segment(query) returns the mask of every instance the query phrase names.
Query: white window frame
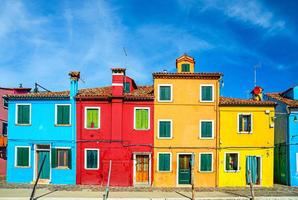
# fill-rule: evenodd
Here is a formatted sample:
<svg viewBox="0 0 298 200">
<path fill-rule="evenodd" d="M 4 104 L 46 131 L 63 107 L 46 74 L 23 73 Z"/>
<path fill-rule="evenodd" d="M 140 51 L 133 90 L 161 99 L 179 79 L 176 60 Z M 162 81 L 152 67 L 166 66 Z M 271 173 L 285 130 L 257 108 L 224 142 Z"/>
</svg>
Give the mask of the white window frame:
<svg viewBox="0 0 298 200">
<path fill-rule="evenodd" d="M 31 146 L 15 146 L 15 150 L 14 157 L 15 155 L 14 160 L 14 167 L 19 168 L 30 168 L 31 166 Z M 29 148 L 29 155 L 28 164 L 30 165 L 26 166 L 18 166 L 17 163 L 17 149 L 20 148 Z"/>
<path fill-rule="evenodd" d="M 214 131 L 214 120 L 200 120 L 199 127 L 199 138 L 205 140 L 215 139 L 214 138 L 214 134 L 215 136 Z M 210 137 L 202 137 L 201 126 L 202 128 L 202 122 L 211 122 L 212 124 L 212 136 Z"/>
<path fill-rule="evenodd" d="M 92 107 L 84 107 L 84 128 L 90 130 L 95 130 L 100 129 L 101 125 L 101 107 L 94 107 L 90 106 Z M 87 125 L 87 109 L 98 109 L 98 128 L 88 128 Z"/>
<path fill-rule="evenodd" d="M 210 102 L 214 102 L 215 96 L 214 88 L 214 84 L 200 84 L 200 102 L 206 103 Z M 202 93 L 203 95 L 202 91 L 202 87 L 204 87 L 205 86 L 211 86 L 212 88 L 212 100 L 202 100 Z"/>
<path fill-rule="evenodd" d="M 16 103 L 15 110 L 15 124 L 21 126 L 27 126 L 31 125 L 32 108 L 31 104 L 25 103 L 18 103 L 17 105 Z M 29 116 L 30 114 L 29 119 L 29 124 L 18 124 L 18 106 L 20 105 L 29 105 L 30 109 L 29 107 Z"/>
<path fill-rule="evenodd" d="M 172 102 L 173 100 L 173 85 L 171 84 L 158 84 L 158 102 Z M 171 93 L 170 98 L 170 100 L 160 100 L 160 87 L 162 86 L 169 86 L 170 88 Z"/>
<path fill-rule="evenodd" d="M 298 172 L 298 152 L 296 152 L 296 172 Z"/>
<path fill-rule="evenodd" d="M 238 113 L 237 116 L 237 133 L 242 134 L 252 134 L 253 132 L 253 114 L 251 113 Z M 240 128 L 239 123 L 239 119 L 240 115 L 250 115 L 251 117 L 251 131 L 250 132 L 244 131 L 239 131 L 239 126 Z"/>
<path fill-rule="evenodd" d="M 161 173 L 165 173 L 172 172 L 172 153 L 170 152 L 157 152 L 157 171 Z M 170 170 L 168 171 L 160 171 L 159 168 L 159 155 L 162 154 L 170 154 Z"/>
<path fill-rule="evenodd" d="M 240 153 L 238 152 L 225 152 L 224 155 L 224 171 L 230 173 L 236 173 L 240 171 Z M 238 156 L 237 170 L 226 170 L 226 158 L 227 154 L 237 154 Z"/>
<path fill-rule="evenodd" d="M 71 152 L 71 153 L 72 154 L 72 148 L 70 147 L 62 147 L 56 146 L 58 147 L 52 147 L 55 148 L 57 151 L 58 149 L 63 150 L 69 150 L 70 148 Z M 67 167 L 58 166 L 58 161 L 57 163 L 57 167 L 54 169 L 70 169 L 67 165 Z M 58 157 L 59 154 L 57 154 L 57 160 L 59 160 Z M 73 156 L 71 155 L 71 158 Z M 72 166 L 72 163 L 71 164 Z"/>
<path fill-rule="evenodd" d="M 8 107 L 9 106 L 5 106 L 5 97 L 4 99 L 2 96 L 3 106 L 6 110 Z M 8 100 L 7 103 L 8 105 Z"/>
<path fill-rule="evenodd" d="M 133 121 L 134 125 L 133 123 L 134 130 L 150 130 L 150 121 L 151 123 L 150 116 L 150 107 L 134 107 L 134 119 Z M 148 128 L 146 129 L 137 129 L 136 126 L 136 110 L 137 110 L 140 109 L 144 109 L 148 110 Z"/>
<path fill-rule="evenodd" d="M 157 138 L 160 139 L 166 139 L 164 140 L 168 139 L 172 139 L 173 137 L 173 124 L 172 119 L 160 119 L 159 118 L 157 127 L 158 129 L 158 133 Z M 160 122 L 170 122 L 170 137 L 160 137 Z"/>
<path fill-rule="evenodd" d="M 72 112 L 71 108 L 71 104 L 55 104 L 55 126 L 70 126 L 72 122 L 71 121 L 71 110 Z M 69 106 L 69 120 L 70 118 L 69 123 L 70 124 L 58 124 L 57 122 L 58 106 Z"/>
<path fill-rule="evenodd" d="M 84 151 L 84 169 L 87 170 L 98 170 L 100 167 L 100 150 L 96 148 L 85 148 Z M 97 160 L 97 168 L 87 168 L 87 151 L 89 150 L 96 150 L 97 152 L 98 157 Z"/>
<path fill-rule="evenodd" d="M 202 173 L 213 173 L 214 171 L 213 164 L 214 166 L 214 162 L 213 158 L 214 160 L 213 152 L 200 152 L 199 155 L 199 165 L 198 169 L 199 167 L 199 172 Z M 205 154 L 211 154 L 212 160 L 211 167 L 211 171 L 201 171 L 201 155 L 205 155 L 203 154 L 207 155 Z"/>
</svg>

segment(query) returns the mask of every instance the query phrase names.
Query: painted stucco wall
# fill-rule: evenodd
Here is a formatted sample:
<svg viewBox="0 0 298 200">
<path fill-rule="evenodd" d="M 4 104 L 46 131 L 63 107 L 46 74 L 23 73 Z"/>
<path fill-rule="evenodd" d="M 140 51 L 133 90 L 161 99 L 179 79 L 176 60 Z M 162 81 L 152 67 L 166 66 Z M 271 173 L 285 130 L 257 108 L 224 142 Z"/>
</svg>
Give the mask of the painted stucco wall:
<svg viewBox="0 0 298 200">
<path fill-rule="evenodd" d="M 268 187 L 273 187 L 273 166 L 274 136 L 274 128 L 269 126 L 273 123 L 272 119 L 274 116 L 274 107 L 255 107 L 233 106 L 220 106 L 220 128 L 219 139 L 220 146 L 219 157 L 219 187 L 236 186 L 246 186 L 246 156 L 261 156 L 261 186 Z M 252 114 L 252 133 L 250 134 L 238 133 L 238 113 L 247 113 Z M 233 172 L 225 172 L 225 153 L 232 152 L 239 153 L 239 171 Z"/>
<path fill-rule="evenodd" d="M 187 79 L 154 79 L 155 102 L 154 109 L 154 147 L 154 155 L 155 159 L 154 166 L 154 187 L 174 187 L 179 186 L 178 184 L 177 161 L 179 153 L 195 153 L 194 179 L 195 187 L 212 187 L 216 186 L 216 159 L 216 153 L 215 149 L 218 130 L 218 122 L 217 118 L 219 95 L 219 85 L 217 80 Z M 158 139 L 158 128 L 157 124 L 159 119 L 172 119 L 172 139 Z M 171 172 L 158 172 L 157 167 L 157 154 L 161 152 L 170 152 L 172 157 L 171 168 Z M 213 172 L 199 172 L 199 152 L 208 152 L 213 153 Z M 214 120 L 214 139 L 200 139 L 199 134 L 200 125 L 199 127 L 200 120 Z M 158 84 L 172 84 L 173 98 L 173 102 L 158 102 Z M 214 102 L 200 102 L 200 84 L 214 84 Z"/>
<path fill-rule="evenodd" d="M 75 162 L 76 154 L 75 132 L 72 131 L 75 126 L 76 118 L 72 110 L 71 121 L 71 126 L 55 126 L 55 104 L 73 104 L 73 102 L 69 100 L 9 100 L 8 131 L 8 151 L 7 174 L 7 181 L 10 183 L 29 183 L 33 181 L 36 175 L 35 170 L 35 152 L 36 144 L 46 144 L 51 145 L 51 148 L 58 147 L 67 147 L 72 149 L 72 165 L 71 169 L 55 169 L 51 168 L 51 178 L 50 183 L 57 184 L 75 184 L 75 178 L 76 166 Z M 26 168 L 15 167 L 15 146 L 31 146 L 30 161 L 30 167 Z M 26 126 L 16 125 L 16 104 L 20 104 L 22 103 L 31 104 L 31 124 Z"/>
<path fill-rule="evenodd" d="M 294 118 L 298 119 L 298 109 L 297 111 L 291 112 L 289 116 L 289 141 L 288 141 L 290 145 L 289 151 L 289 155 L 290 175 L 290 185 L 293 186 L 298 186 L 298 143 L 298 121 L 296 120 L 295 122 Z"/>
</svg>

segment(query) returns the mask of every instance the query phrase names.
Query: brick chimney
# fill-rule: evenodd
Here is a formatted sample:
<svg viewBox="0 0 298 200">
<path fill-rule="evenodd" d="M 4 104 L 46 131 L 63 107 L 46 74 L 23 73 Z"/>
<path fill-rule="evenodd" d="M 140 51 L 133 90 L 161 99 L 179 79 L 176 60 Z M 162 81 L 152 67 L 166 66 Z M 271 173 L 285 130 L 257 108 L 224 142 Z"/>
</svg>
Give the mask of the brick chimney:
<svg viewBox="0 0 298 200">
<path fill-rule="evenodd" d="M 112 96 L 123 96 L 123 91 L 124 91 L 123 87 L 125 74 L 126 69 L 124 68 L 112 68 Z"/>
</svg>

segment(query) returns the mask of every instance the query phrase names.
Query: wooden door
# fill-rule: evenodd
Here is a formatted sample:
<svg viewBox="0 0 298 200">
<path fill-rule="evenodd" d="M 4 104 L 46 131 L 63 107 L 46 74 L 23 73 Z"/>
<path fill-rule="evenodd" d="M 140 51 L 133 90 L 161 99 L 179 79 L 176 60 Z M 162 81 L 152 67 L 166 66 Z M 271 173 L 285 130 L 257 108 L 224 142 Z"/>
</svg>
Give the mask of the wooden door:
<svg viewBox="0 0 298 200">
<path fill-rule="evenodd" d="M 45 151 L 39 150 L 41 151 L 37 151 L 37 174 L 38 174 L 44 158 L 45 158 L 45 161 L 40 175 L 40 179 L 50 179 L 50 158 L 49 151 Z"/>
<path fill-rule="evenodd" d="M 136 173 L 136 182 L 139 183 L 149 183 L 149 155 L 136 155 L 136 167 L 135 165 Z"/>
<path fill-rule="evenodd" d="M 178 183 L 181 184 L 190 184 L 191 182 L 191 155 L 179 155 L 179 166 Z"/>
</svg>

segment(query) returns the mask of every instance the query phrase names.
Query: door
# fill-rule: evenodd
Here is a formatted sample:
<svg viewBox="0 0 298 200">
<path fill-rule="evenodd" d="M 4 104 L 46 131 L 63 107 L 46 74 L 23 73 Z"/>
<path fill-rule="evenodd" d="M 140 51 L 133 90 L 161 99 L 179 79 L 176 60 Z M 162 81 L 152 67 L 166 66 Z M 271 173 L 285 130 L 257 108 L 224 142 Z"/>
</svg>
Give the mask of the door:
<svg viewBox="0 0 298 200">
<path fill-rule="evenodd" d="M 191 184 L 191 155 L 179 155 L 179 161 L 178 178 L 178 183 L 181 184 Z"/>
<path fill-rule="evenodd" d="M 136 167 L 135 165 L 136 173 L 136 183 L 149 183 L 149 155 L 136 155 Z"/>
<path fill-rule="evenodd" d="M 246 179 L 247 184 L 249 184 L 251 180 L 253 184 L 260 185 L 261 181 L 261 157 L 253 156 L 247 156 L 246 159 Z M 249 174 L 249 173 L 251 174 L 251 179 Z"/>
<path fill-rule="evenodd" d="M 49 151 L 44 150 L 40 150 L 38 151 L 37 152 L 37 175 L 38 175 L 40 168 L 42 164 L 44 157 L 45 159 L 45 161 L 40 175 L 40 179 L 50 179 L 50 156 Z"/>
</svg>

